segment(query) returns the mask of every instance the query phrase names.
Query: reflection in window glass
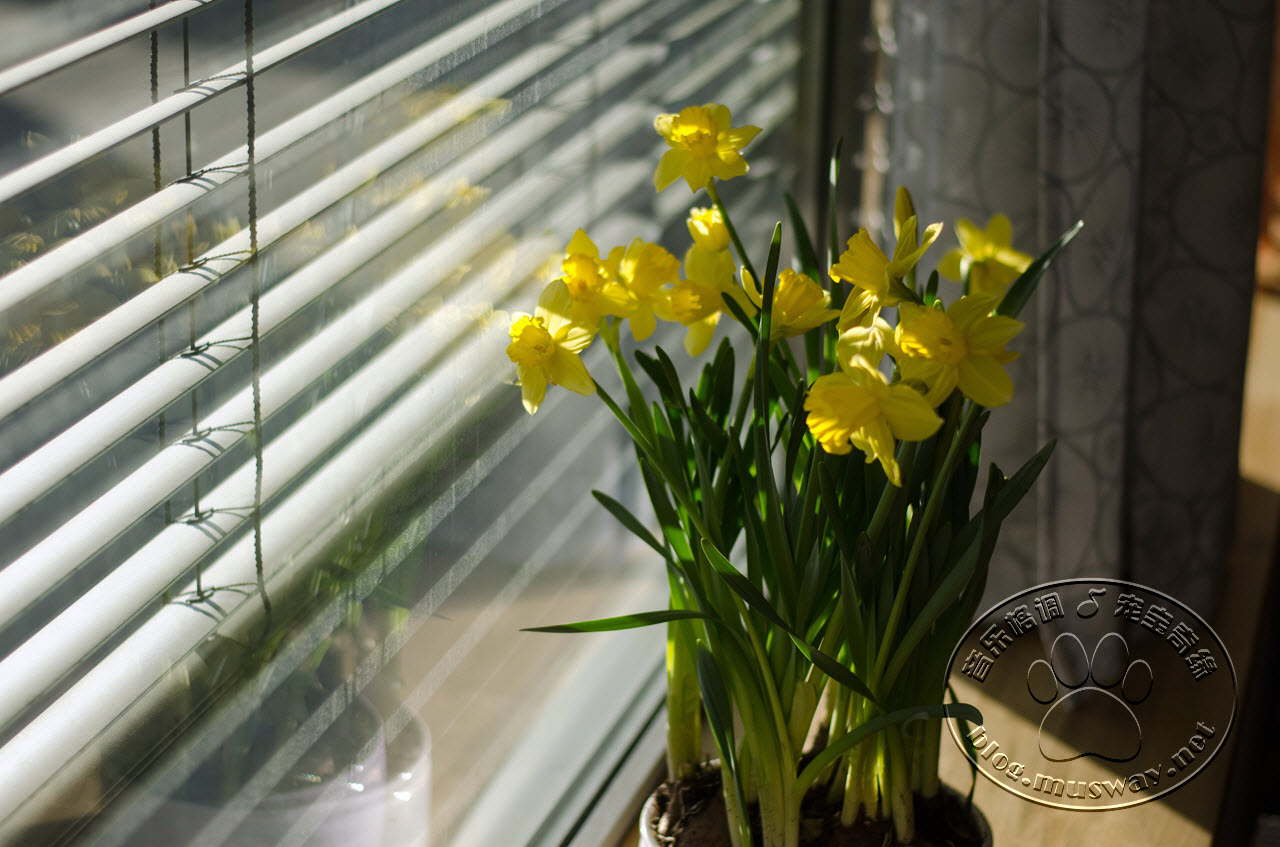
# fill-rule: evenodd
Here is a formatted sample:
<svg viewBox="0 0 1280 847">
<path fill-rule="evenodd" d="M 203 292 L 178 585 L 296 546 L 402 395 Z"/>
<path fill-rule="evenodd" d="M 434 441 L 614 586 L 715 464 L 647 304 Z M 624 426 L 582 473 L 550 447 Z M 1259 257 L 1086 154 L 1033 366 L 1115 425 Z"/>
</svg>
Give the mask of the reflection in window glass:
<svg viewBox="0 0 1280 847">
<path fill-rule="evenodd" d="M 654 114 L 712 100 L 731 104 L 737 121 L 764 127 L 751 149 L 752 183 L 725 187 L 735 209 L 759 208 L 787 186 L 795 125 L 796 3 L 723 2 L 690 8 L 662 0 L 456 2 L 279 0 L 148 3 L 105 2 L 90 21 L 52 2 L 4 12 L 8 31 L 33 33 L 6 44 L 0 84 L 0 691 L 0 843 L 470 845 L 559 842 L 594 794 L 616 726 L 660 705 L 660 631 L 574 637 L 521 633 L 519 628 L 663 606 L 664 572 L 589 496 L 594 487 L 639 503 L 633 456 L 602 403 L 554 391 L 534 419 L 524 414 L 505 352 L 508 311 L 528 311 L 578 225 L 605 249 L 643 236 L 683 255 L 690 196 L 679 185 L 655 196 L 651 179 L 662 143 L 651 128 Z M 37 55 L 97 31 L 101 46 L 59 63 Z M 587 366 L 607 386 L 609 365 L 597 354 Z"/>
</svg>

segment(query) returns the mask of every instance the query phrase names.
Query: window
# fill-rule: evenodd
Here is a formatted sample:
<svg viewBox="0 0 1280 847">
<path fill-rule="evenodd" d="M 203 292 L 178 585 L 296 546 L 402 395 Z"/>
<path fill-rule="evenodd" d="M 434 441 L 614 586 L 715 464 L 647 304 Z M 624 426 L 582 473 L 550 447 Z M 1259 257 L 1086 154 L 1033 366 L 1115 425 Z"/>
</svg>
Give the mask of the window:
<svg viewBox="0 0 1280 847">
<path fill-rule="evenodd" d="M 751 152 L 756 179 L 733 204 L 741 209 L 786 185 L 796 112 L 797 3 L 535 0 L 453 2 L 284 0 L 67 3 L 9 10 L 0 71 L 0 760 L 0 842 L 226 844 L 257 832 L 298 845 L 332 827 L 388 844 L 558 844 L 589 831 L 587 811 L 630 744 L 654 727 L 661 698 L 660 632 L 577 637 L 519 634 L 520 627 L 662 606 L 666 578 L 587 495 L 591 488 L 636 493 L 631 457 L 601 404 L 555 394 L 534 419 L 524 415 L 505 354 L 505 310 L 526 310 L 577 225 L 608 246 L 641 234 L 682 253 L 687 194 L 653 194 L 654 113 L 712 100 L 733 104 L 736 118 L 765 128 Z"/>
</svg>

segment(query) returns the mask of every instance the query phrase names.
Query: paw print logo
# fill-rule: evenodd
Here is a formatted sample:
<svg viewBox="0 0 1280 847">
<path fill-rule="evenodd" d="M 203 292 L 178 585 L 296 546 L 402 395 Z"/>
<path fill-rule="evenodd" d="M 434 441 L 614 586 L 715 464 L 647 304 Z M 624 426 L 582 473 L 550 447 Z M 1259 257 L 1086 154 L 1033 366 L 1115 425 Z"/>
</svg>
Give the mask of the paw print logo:
<svg viewBox="0 0 1280 847">
<path fill-rule="evenodd" d="M 1142 729 L 1132 707 L 1145 701 L 1152 689 L 1153 677 L 1150 665 L 1143 659 L 1130 660 L 1129 645 L 1119 633 L 1107 633 L 1097 643 L 1090 658 L 1078 636 L 1063 632 L 1053 643 L 1048 661 L 1037 659 L 1027 669 L 1027 683 L 1030 694 L 1039 704 L 1050 705 L 1041 722 L 1039 733 L 1040 752 L 1048 760 L 1062 762 L 1090 755 L 1114 762 L 1129 762 L 1138 755 L 1142 744 Z"/>
</svg>

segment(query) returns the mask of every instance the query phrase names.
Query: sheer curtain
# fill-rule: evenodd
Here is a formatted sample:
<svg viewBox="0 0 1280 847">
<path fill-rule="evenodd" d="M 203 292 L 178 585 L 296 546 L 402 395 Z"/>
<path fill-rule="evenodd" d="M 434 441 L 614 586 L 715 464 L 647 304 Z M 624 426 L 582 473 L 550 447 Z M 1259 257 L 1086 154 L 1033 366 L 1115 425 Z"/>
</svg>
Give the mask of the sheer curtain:
<svg viewBox="0 0 1280 847">
<path fill-rule="evenodd" d="M 909 185 L 924 216 L 952 224 L 959 215 L 983 225 L 992 213 L 1004 212 L 1014 220 L 1015 245 L 1035 254 L 1080 218 L 1086 225 L 1042 285 L 1015 363 L 1015 413 L 995 416 L 986 441 L 1002 445 L 995 459 L 1008 471 L 1048 438 L 1059 439 L 1055 454 L 1030 501 L 1006 525 L 988 593 L 992 601 L 1034 581 L 1078 575 L 1119 576 L 1171 592 L 1205 612 L 1212 610 L 1233 521 L 1241 395 L 1252 289 L 1274 5 L 1266 0 L 1178 3 L 1167 0 L 1127 3 L 906 0 L 893 4 L 892 26 L 881 31 L 882 46 L 892 55 L 888 185 Z"/>
</svg>

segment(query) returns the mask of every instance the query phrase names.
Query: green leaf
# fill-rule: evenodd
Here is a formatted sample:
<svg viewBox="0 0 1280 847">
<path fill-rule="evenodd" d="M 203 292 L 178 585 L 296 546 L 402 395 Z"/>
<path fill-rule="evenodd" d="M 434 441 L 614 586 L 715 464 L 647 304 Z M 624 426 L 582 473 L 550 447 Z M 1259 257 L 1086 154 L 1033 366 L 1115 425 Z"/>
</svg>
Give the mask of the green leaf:
<svg viewBox="0 0 1280 847">
<path fill-rule="evenodd" d="M 838 138 L 835 144 L 829 165 L 828 184 L 828 242 L 829 264 L 835 264 L 838 260 L 841 249 L 841 244 L 838 234 L 838 223 L 839 219 L 838 204 L 838 196 L 840 161 L 843 142 L 843 138 Z M 839 308 L 841 304 L 833 302 L 833 307 Z"/>
<path fill-rule="evenodd" d="M 930 275 L 926 284 L 923 300 L 925 304 L 931 306 L 937 299 L 937 290 L 939 283 L 939 274 L 935 269 Z"/>
<path fill-rule="evenodd" d="M 1043 254 L 1031 263 L 1018 279 L 1014 281 L 997 307 L 996 314 L 1002 316 L 1017 317 L 1034 292 L 1040 280 L 1057 254 L 1073 239 L 1083 226 L 1083 220 L 1078 222 L 1065 233 Z"/>
<path fill-rule="evenodd" d="M 644 627 L 676 620 L 691 619 L 714 619 L 709 615 L 694 610 L 666 609 L 559 625 L 524 628 L 520 631 L 560 633 L 602 632 L 625 630 Z"/>
<path fill-rule="evenodd" d="M 700 398 L 691 390 L 688 398 L 691 415 L 690 423 L 693 432 L 704 441 L 713 455 L 722 455 L 727 447 L 728 438 L 721 424 L 712 419 Z"/>
<path fill-rule="evenodd" d="M 765 278 L 756 281 L 761 286 L 762 302 L 758 317 L 759 325 L 759 335 L 756 340 L 758 345 L 757 358 L 764 355 L 765 359 L 760 361 L 767 361 L 767 349 L 770 332 L 772 304 L 776 287 L 776 279 L 781 247 L 781 222 L 775 225 L 770 244 L 770 249 L 766 265 Z"/>
<path fill-rule="evenodd" d="M 662 347 L 658 346 L 654 348 L 658 363 L 667 383 L 673 386 L 673 392 L 681 406 L 687 410 L 683 400 L 683 394 L 681 390 L 681 385 L 678 373 L 671 359 Z"/>
<path fill-rule="evenodd" d="M 598 394 L 606 405 L 623 426 L 637 446 L 641 448 L 646 454 L 650 454 L 652 449 L 651 443 L 639 429 L 634 421 L 624 413 L 612 398 L 599 383 L 593 380 Z"/>
<path fill-rule="evenodd" d="M 706 403 L 711 416 L 722 424 L 728 420 L 733 400 L 735 388 L 735 355 L 733 347 L 729 339 L 725 337 L 720 345 L 713 363 L 714 378 L 711 394 Z"/>
<path fill-rule="evenodd" d="M 978 561 L 982 545 L 980 541 L 984 534 L 980 531 L 979 536 L 955 562 L 930 596 L 898 642 L 882 681 L 884 691 L 890 691 L 898 675 L 910 659 L 914 650 L 928 633 L 933 624 L 949 605 L 957 600 L 964 591 Z"/>
<path fill-rule="evenodd" d="M 722 299 L 727 309 L 734 318 L 747 329 L 751 336 L 753 343 L 757 342 L 758 336 L 758 330 L 756 324 L 747 315 L 740 305 L 733 297 L 726 293 L 722 292 Z"/>
<path fill-rule="evenodd" d="M 733 785 L 737 797 L 738 807 L 745 814 L 747 806 L 741 782 L 737 775 L 738 766 L 734 738 L 733 710 L 727 690 L 713 656 L 704 644 L 699 642 L 697 646 L 696 664 L 698 678 L 709 726 L 722 760 L 722 765 Z"/>
<path fill-rule="evenodd" d="M 1023 498 L 1037 479 L 1050 457 L 1056 445 L 1056 439 L 1051 439 L 1012 476 L 1004 484 L 994 498 L 990 508 L 991 514 L 994 520 L 1001 522 L 1005 519 Z"/>
<path fill-rule="evenodd" d="M 702 540 L 702 549 L 715 570 L 732 590 L 740 596 L 750 607 L 784 632 L 800 652 L 811 662 L 831 678 L 878 704 L 878 700 L 867 685 L 853 672 L 838 661 L 807 642 L 780 615 L 767 598 L 720 553 L 706 538 Z"/>
<path fill-rule="evenodd" d="M 873 718 L 852 729 L 828 746 L 808 763 L 797 778 L 795 790 L 802 797 L 817 777 L 822 773 L 842 755 L 864 740 L 885 729 L 911 720 L 949 718 L 981 723 L 983 719 L 979 710 L 969 704 L 934 704 L 934 705 L 905 708 Z"/>
<path fill-rule="evenodd" d="M 598 490 L 593 490 L 592 494 L 599 503 L 607 510 L 626 528 L 665 558 L 667 554 L 666 549 L 650 531 L 623 505 L 608 495 Z"/>
</svg>

